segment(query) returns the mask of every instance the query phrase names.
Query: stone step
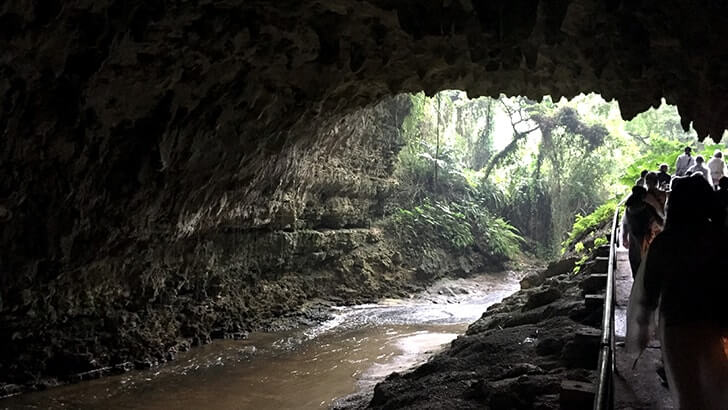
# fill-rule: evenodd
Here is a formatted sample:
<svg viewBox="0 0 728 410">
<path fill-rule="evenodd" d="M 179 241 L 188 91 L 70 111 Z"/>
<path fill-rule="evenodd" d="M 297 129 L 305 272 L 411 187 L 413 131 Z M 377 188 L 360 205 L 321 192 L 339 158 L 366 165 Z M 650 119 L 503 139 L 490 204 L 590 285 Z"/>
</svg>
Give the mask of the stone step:
<svg viewBox="0 0 728 410">
<path fill-rule="evenodd" d="M 609 257 L 599 256 L 594 259 L 594 264 L 592 268 L 591 272 L 600 273 L 604 273 L 608 272 Z"/>
<path fill-rule="evenodd" d="M 600 329 L 589 327 L 584 328 L 577 329 L 574 335 L 574 341 L 577 343 L 588 345 L 593 347 L 594 351 L 598 353 L 600 344 L 601 333 Z"/>
<path fill-rule="evenodd" d="M 596 369 L 599 359 L 601 336 L 601 330 L 593 327 L 583 327 L 575 330 L 572 339 L 565 344 L 562 350 L 561 360 L 570 368 Z"/>
<path fill-rule="evenodd" d="M 591 409 L 593 404 L 596 393 L 596 386 L 591 383 L 571 380 L 562 380 L 560 388 L 560 393 L 559 397 L 560 403 L 560 408 L 566 410 L 576 410 Z"/>
<path fill-rule="evenodd" d="M 608 272 L 609 257 L 596 257 L 588 261 L 582 265 L 580 272 L 587 273 L 594 273 L 601 274 Z"/>
<path fill-rule="evenodd" d="M 580 284 L 580 288 L 581 287 L 585 294 L 592 294 L 598 291 L 602 291 L 606 288 L 607 280 L 608 275 L 605 273 L 589 274 Z"/>
<path fill-rule="evenodd" d="M 584 296 L 586 308 L 590 310 L 604 307 L 605 294 L 601 293 L 599 294 L 587 294 Z"/>
<path fill-rule="evenodd" d="M 602 245 L 595 249 L 595 255 L 598 257 L 608 257 L 610 252 L 610 246 L 608 245 Z"/>
</svg>

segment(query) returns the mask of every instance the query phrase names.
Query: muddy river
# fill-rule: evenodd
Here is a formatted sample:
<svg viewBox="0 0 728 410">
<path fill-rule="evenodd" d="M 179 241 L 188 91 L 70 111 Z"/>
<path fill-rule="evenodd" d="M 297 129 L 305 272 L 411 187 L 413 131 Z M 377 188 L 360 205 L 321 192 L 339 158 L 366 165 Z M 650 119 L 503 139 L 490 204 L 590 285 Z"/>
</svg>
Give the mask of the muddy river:
<svg viewBox="0 0 728 410">
<path fill-rule="evenodd" d="M 83 409 L 307 409 L 329 408 L 337 398 L 372 389 L 375 384 L 391 372 L 406 370 L 421 363 L 466 330 L 468 324 L 479 318 L 485 309 L 518 289 L 518 276 L 512 273 L 484 274 L 473 278 L 440 281 L 426 291 L 407 299 L 385 300 L 379 303 L 338 308 L 332 313 L 332 319 L 312 328 L 272 333 L 255 333 L 243 341 L 221 340 L 179 355 L 177 360 L 151 370 L 137 371 L 0 400 L 0 408 Z"/>
</svg>

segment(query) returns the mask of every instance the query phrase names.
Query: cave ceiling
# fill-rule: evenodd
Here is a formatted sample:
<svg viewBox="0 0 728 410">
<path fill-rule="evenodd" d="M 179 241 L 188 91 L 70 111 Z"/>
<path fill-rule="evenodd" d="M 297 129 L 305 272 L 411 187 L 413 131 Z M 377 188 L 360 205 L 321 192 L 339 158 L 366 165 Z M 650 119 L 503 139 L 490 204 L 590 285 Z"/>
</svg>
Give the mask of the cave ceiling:
<svg viewBox="0 0 728 410">
<path fill-rule="evenodd" d="M 437 0 L 215 1 L 7 0 L 0 7 L 0 133 L 0 166 L 5 177 L 0 183 L 0 214 L 5 222 L 3 241 L 8 252 L 37 246 L 59 248 L 63 238 L 112 226 L 123 226 L 124 235 L 140 236 L 138 229 L 186 231 L 206 220 L 212 226 L 224 215 L 254 219 L 256 213 L 244 205 L 272 200 L 297 171 L 298 158 L 311 146 L 337 142 L 323 130 L 356 110 L 398 93 L 450 89 L 466 89 L 470 96 L 524 95 L 536 99 L 548 94 L 557 99 L 592 91 L 618 101 L 625 120 L 660 103 L 662 98 L 678 107 L 684 128 L 692 125 L 700 137 L 721 136 L 728 125 L 727 6 L 719 1 L 514 0 L 504 1 Z M 39 246 L 31 237 L 48 236 Z M 116 237 L 103 230 L 99 238 Z"/>
<path fill-rule="evenodd" d="M 236 139 L 249 132 L 265 139 L 303 119 L 339 113 L 374 102 L 388 95 L 423 90 L 430 94 L 447 87 L 467 90 L 471 96 L 489 95 L 566 96 L 592 91 L 617 99 L 626 120 L 660 102 L 662 97 L 678 107 L 685 126 L 692 123 L 699 136 L 721 135 L 727 124 L 726 7 L 723 2 L 582 0 L 438 1 L 409 0 L 333 1 L 28 1 L 10 0 L 0 7 L 0 58 L 2 107 L 0 124 L 6 136 L 42 137 L 46 144 L 66 133 L 92 132 L 102 138 L 137 126 L 159 135 L 181 123 L 201 134 L 215 133 L 221 139 Z"/>
</svg>

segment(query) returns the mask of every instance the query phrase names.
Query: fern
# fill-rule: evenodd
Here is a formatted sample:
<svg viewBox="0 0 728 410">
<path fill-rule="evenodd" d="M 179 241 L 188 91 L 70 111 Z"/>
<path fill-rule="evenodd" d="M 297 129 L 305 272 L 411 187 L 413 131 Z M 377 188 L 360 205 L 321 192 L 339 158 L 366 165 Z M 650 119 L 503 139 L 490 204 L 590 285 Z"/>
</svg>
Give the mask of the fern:
<svg viewBox="0 0 728 410">
<path fill-rule="evenodd" d="M 427 242 L 438 243 L 445 247 L 456 251 L 460 251 L 472 247 L 499 259 L 509 259 L 514 257 L 519 253 L 523 240 L 517 229 L 501 218 L 494 216 L 477 202 L 469 201 L 449 203 L 427 200 L 410 210 L 400 208 L 393 216 L 394 230 L 399 239 L 406 243 L 411 243 L 416 239 L 418 243 Z"/>
<path fill-rule="evenodd" d="M 566 252 L 566 250 L 584 237 L 589 233 L 601 227 L 611 219 L 614 213 L 617 202 L 616 200 L 612 200 L 597 208 L 595 211 L 588 215 L 584 216 L 577 214 L 572 229 L 569 233 L 567 238 L 562 244 L 562 254 Z"/>
</svg>

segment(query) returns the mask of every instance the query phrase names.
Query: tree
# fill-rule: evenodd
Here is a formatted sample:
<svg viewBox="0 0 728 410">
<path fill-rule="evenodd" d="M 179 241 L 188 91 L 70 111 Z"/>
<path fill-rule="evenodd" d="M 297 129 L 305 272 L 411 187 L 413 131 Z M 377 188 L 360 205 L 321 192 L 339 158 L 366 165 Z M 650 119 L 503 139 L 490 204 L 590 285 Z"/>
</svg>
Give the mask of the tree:
<svg viewBox="0 0 728 410">
<path fill-rule="evenodd" d="M 516 152 L 520 142 L 526 139 L 532 133 L 539 130 L 539 125 L 532 121 L 528 112 L 528 107 L 534 103 L 523 97 L 518 97 L 510 100 L 503 98 L 499 98 L 499 102 L 508 115 L 513 132 L 513 139 L 508 145 L 492 157 L 485 171 L 484 179 L 487 180 L 494 168 L 500 163 Z"/>
<path fill-rule="evenodd" d="M 625 123 L 625 129 L 635 140 L 646 147 L 650 145 L 650 140 L 654 138 L 664 138 L 668 140 L 687 142 L 691 142 L 696 141 L 696 133 L 692 130 L 686 132 L 683 130 L 680 117 L 676 107 L 666 104 L 663 98 L 661 106 L 651 109 L 638 115 L 630 121 Z"/>
<path fill-rule="evenodd" d="M 493 157 L 485 173 L 486 179 L 495 167 L 516 152 L 519 146 L 530 137 L 540 136 L 535 156 L 530 173 L 520 173 L 527 176 L 514 193 L 520 203 L 511 205 L 519 220 L 513 222 L 523 231 L 537 236 L 553 246 L 561 242 L 562 237 L 571 225 L 571 219 L 576 211 L 590 211 L 602 202 L 605 193 L 601 182 L 607 163 L 597 152 L 604 144 L 609 133 L 603 125 L 586 123 L 573 107 L 546 102 L 539 104 L 519 96 L 512 99 L 501 99 L 503 109 L 508 115 L 513 133 L 513 138 L 507 146 Z M 538 229 L 549 225 L 551 237 L 546 240 L 544 231 Z M 547 205 L 551 210 L 542 209 Z"/>
</svg>

